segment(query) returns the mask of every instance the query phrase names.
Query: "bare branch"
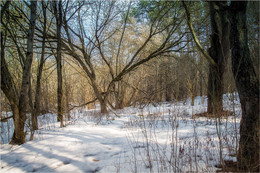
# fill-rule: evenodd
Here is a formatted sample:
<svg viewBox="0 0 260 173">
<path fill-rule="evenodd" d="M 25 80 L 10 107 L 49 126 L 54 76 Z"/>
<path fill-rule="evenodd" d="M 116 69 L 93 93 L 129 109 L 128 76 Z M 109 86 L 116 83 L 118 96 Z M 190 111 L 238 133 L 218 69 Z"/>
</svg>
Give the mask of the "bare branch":
<svg viewBox="0 0 260 173">
<path fill-rule="evenodd" d="M 185 0 L 182 0 L 182 3 L 185 9 L 185 11 L 187 18 L 187 23 L 188 25 L 193 38 L 197 46 L 197 47 L 199 50 L 204 56 L 213 66 L 217 66 L 216 62 L 213 59 L 201 45 L 199 41 L 196 36 L 194 29 L 191 22 L 190 13 L 184 1 Z"/>
</svg>

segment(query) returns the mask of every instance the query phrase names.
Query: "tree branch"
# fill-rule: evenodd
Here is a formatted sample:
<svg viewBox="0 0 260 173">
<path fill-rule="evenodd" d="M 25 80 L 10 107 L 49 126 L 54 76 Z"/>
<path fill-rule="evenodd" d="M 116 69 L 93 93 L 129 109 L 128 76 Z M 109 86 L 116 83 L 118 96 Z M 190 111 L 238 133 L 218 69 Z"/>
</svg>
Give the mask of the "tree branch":
<svg viewBox="0 0 260 173">
<path fill-rule="evenodd" d="M 201 45 L 199 41 L 196 36 L 194 29 L 191 22 L 190 13 L 186 5 L 184 0 L 182 0 L 183 7 L 185 8 L 185 12 L 187 17 L 187 23 L 188 25 L 193 38 L 197 46 L 197 47 L 199 50 L 204 56 L 213 66 L 217 66 L 216 62 L 213 59 Z"/>
<path fill-rule="evenodd" d="M 74 106 L 68 110 L 68 112 L 74 109 L 74 108 L 86 106 L 87 105 L 93 103 L 98 99 L 96 97 L 95 99 L 83 104 L 76 106 Z"/>
</svg>

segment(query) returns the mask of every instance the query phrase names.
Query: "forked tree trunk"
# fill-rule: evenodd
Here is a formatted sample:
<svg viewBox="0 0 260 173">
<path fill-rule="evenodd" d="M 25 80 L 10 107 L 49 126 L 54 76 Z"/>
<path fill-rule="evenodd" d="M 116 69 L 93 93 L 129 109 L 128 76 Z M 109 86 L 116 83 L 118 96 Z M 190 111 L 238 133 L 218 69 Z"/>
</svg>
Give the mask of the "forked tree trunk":
<svg viewBox="0 0 260 173">
<path fill-rule="evenodd" d="M 260 164 L 259 151 L 260 146 L 259 143 L 259 124 L 260 120 L 259 113 L 259 82 L 254 69 L 252 61 L 250 57 L 250 51 L 248 45 L 247 27 L 246 14 L 247 16 L 246 10 L 247 2 L 242 1 L 236 2 L 231 1 L 231 4 L 229 14 L 231 25 L 230 36 L 230 40 L 232 55 L 232 69 L 236 84 L 239 95 L 242 111 L 242 116 L 240 124 L 240 133 L 239 150 L 237 159 L 238 163 L 240 169 L 244 171 L 260 171 L 259 168 Z"/>
<path fill-rule="evenodd" d="M 102 114 L 106 114 L 108 113 L 107 106 L 107 95 L 108 95 L 107 93 L 103 93 L 99 90 L 98 85 L 97 85 L 95 76 L 91 77 L 91 84 L 95 95 L 100 104 L 101 112 Z"/>
<path fill-rule="evenodd" d="M 16 144 L 20 144 L 24 142 L 23 137 L 21 141 L 20 138 L 23 135 L 19 133 L 22 131 L 23 133 L 23 129 L 21 130 L 20 127 L 19 115 L 18 100 L 18 94 L 13 81 L 5 60 L 5 56 L 4 35 L 2 31 L 0 36 L 1 38 L 1 89 L 7 98 L 11 106 L 12 114 L 13 112 L 14 128 L 15 126 L 14 131 L 11 142 L 9 143 Z"/>
<path fill-rule="evenodd" d="M 227 11 L 222 7 L 225 7 L 227 2 L 226 1 L 220 2 L 215 2 L 209 1 L 210 10 L 211 28 L 212 32 L 211 37 L 211 46 L 209 50 L 209 54 L 215 62 L 216 66 L 209 64 L 208 89 L 208 113 L 212 114 L 213 113 L 217 113 L 217 114 L 223 110 L 222 96 L 223 94 L 223 76 L 228 56 L 229 56 L 229 24 L 228 20 Z"/>
</svg>

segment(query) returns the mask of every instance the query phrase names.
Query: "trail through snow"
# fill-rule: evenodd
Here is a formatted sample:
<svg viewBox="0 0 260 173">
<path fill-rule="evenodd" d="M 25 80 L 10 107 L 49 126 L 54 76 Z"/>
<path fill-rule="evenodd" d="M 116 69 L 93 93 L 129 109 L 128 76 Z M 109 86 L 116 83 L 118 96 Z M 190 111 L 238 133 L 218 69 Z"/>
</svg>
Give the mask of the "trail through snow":
<svg viewBox="0 0 260 173">
<path fill-rule="evenodd" d="M 125 130 L 115 125 L 105 126 L 101 125 L 97 126 L 93 124 L 90 125 L 83 122 L 79 122 L 73 125 L 69 125 L 65 128 L 61 129 L 57 128 L 50 130 L 40 130 L 40 134 L 36 134 L 36 138 L 34 141 L 30 141 L 23 145 L 19 146 L 13 146 L 5 144 L 1 146 L 1 172 L 75 172 L 96 172 L 102 170 L 105 172 L 114 172 L 114 162 L 111 158 L 115 159 L 119 158 L 126 149 L 128 143 L 125 137 Z"/>
<path fill-rule="evenodd" d="M 121 118 L 111 115 L 109 119 L 105 117 L 100 118 L 99 124 L 97 124 L 97 110 L 75 110 L 72 116 L 72 121 L 68 122 L 66 128 L 58 128 L 55 115 L 49 114 L 39 117 L 40 130 L 35 133 L 34 140 L 19 146 L 14 146 L 7 144 L 1 144 L 0 173 L 11 172 L 71 172 L 75 173 L 86 172 L 151 172 L 163 172 L 202 171 L 216 171 L 215 164 L 219 163 L 219 141 L 216 132 L 216 123 L 215 119 L 200 118 L 195 119 L 191 116 L 196 113 L 205 112 L 207 103 L 204 98 L 198 96 L 195 102 L 195 106 L 190 106 L 190 100 L 173 104 L 174 103 L 162 103 L 156 106 L 149 105 L 144 108 L 135 108 L 131 107 L 117 111 L 117 115 Z M 230 96 L 224 96 L 225 109 L 234 110 L 237 117 L 234 116 L 221 120 L 222 122 L 219 127 L 223 141 L 223 154 L 225 159 L 236 160 L 231 155 L 234 151 L 235 145 L 237 140 L 235 131 L 238 129 L 241 111 L 240 109 L 239 100 L 230 102 Z M 1 124 L 1 132 L 2 142 L 6 141 L 10 132 L 7 133 L 7 122 Z"/>
</svg>

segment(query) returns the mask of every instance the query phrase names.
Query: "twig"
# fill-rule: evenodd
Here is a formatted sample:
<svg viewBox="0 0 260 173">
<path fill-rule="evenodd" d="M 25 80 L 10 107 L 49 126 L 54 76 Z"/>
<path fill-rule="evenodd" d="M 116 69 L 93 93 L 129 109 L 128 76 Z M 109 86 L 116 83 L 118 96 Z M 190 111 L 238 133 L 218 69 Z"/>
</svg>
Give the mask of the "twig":
<svg viewBox="0 0 260 173">
<path fill-rule="evenodd" d="M 12 116 L 8 116 L 10 117 L 1 118 L 1 122 L 5 122 L 9 119 L 14 117 Z"/>
</svg>

